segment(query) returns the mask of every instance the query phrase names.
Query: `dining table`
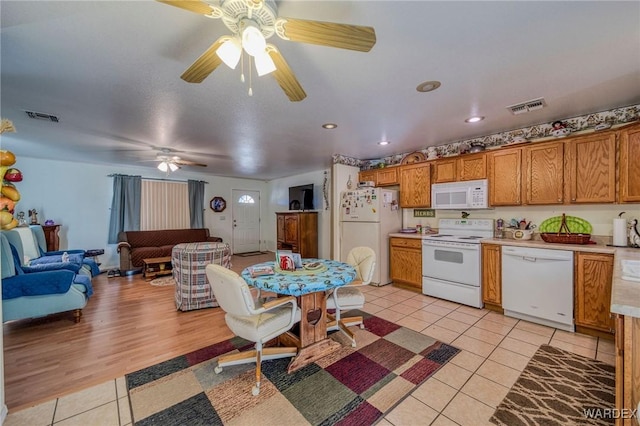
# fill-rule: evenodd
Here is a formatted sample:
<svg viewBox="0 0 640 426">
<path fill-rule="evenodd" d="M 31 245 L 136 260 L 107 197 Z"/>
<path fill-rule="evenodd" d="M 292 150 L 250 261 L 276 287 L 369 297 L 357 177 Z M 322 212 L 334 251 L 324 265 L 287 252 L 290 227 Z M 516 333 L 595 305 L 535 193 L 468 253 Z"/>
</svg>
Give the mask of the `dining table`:
<svg viewBox="0 0 640 426">
<path fill-rule="evenodd" d="M 341 344 L 327 336 L 327 322 L 326 299 L 331 290 L 345 285 L 353 281 L 356 277 L 356 270 L 352 265 L 334 260 L 326 259 L 304 258 L 302 262 L 303 267 L 288 271 L 280 269 L 277 263 L 273 261 L 265 262 L 249 266 L 242 271 L 241 275 L 249 285 L 264 291 L 297 297 L 298 304 L 301 314 L 299 326 L 278 337 L 279 343 L 285 346 L 294 346 L 298 347 L 298 352 L 287 368 L 289 373 L 296 371 L 340 348 Z M 252 271 L 266 268 L 272 268 L 274 273 L 270 274 L 253 276 Z"/>
</svg>

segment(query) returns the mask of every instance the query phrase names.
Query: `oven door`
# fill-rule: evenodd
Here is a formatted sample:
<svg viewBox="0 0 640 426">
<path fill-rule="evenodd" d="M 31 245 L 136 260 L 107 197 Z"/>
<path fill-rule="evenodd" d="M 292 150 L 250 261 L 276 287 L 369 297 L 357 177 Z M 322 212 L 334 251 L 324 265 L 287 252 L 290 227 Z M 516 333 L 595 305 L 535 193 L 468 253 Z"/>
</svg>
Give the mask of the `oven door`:
<svg viewBox="0 0 640 426">
<path fill-rule="evenodd" d="M 422 276 L 476 287 L 480 287 L 480 245 L 461 243 L 423 240 L 422 251 Z"/>
</svg>

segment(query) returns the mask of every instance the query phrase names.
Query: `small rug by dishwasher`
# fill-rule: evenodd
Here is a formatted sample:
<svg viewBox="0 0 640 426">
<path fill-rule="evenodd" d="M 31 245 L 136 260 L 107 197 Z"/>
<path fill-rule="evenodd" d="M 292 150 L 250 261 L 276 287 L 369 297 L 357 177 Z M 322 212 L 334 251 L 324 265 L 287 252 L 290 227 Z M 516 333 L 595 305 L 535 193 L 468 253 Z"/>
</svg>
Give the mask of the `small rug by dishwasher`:
<svg viewBox="0 0 640 426">
<path fill-rule="evenodd" d="M 458 353 L 458 349 L 438 341 L 428 336 L 360 311 L 352 311 L 351 314 L 363 314 L 366 330 L 356 330 L 357 348 L 352 348 L 340 331 L 329 336 L 343 344 L 339 350 L 291 374 L 286 374 L 289 358 L 263 361 L 261 390 L 258 396 L 252 396 L 251 389 L 255 382 L 255 363 L 227 367 L 218 375 L 213 372 L 217 357 L 225 353 L 250 348 L 253 344 L 243 339 L 236 337 L 127 375 L 126 380 L 135 425 L 288 425 L 332 425 L 338 423 L 348 425 L 371 425 L 381 418 Z"/>
<path fill-rule="evenodd" d="M 510 426 L 525 425 L 612 425 L 615 419 L 592 418 L 603 415 L 605 409 L 613 409 L 615 405 L 615 367 L 600 361 L 572 353 L 547 345 L 542 345 L 534 355 L 514 385 L 497 408 L 490 420 L 493 424 Z M 586 416 L 589 410 L 592 414 L 590 419 Z"/>
<path fill-rule="evenodd" d="M 162 277 L 153 279 L 150 283 L 151 285 L 156 286 L 172 286 L 176 284 L 176 282 L 173 277 L 174 276 L 165 276 L 167 277 Z"/>
</svg>

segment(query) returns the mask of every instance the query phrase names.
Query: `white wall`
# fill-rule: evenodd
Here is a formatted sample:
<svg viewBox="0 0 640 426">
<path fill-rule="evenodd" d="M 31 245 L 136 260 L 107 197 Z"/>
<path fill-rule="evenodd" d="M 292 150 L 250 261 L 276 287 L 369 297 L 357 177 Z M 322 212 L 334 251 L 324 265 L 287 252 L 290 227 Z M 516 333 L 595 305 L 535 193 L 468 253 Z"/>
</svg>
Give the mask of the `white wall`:
<svg viewBox="0 0 640 426">
<path fill-rule="evenodd" d="M 150 178 L 167 178 L 165 174 L 154 168 L 138 167 L 140 168 L 55 161 L 23 157 L 17 157 L 15 167 L 21 170 L 24 176 L 23 181 L 15 184 L 21 195 L 21 199 L 15 208 L 17 212 L 36 208 L 40 224 L 49 218 L 62 225 L 60 231 L 60 248 L 105 249 L 105 255 L 99 257 L 103 269 L 118 267 L 119 261 L 115 244 L 107 244 L 113 181 L 109 174 L 118 174 L 139 175 Z M 204 214 L 205 226 L 210 229 L 211 235 L 220 236 L 227 242 L 232 243 L 231 194 L 233 189 L 248 189 L 260 191 L 264 200 L 270 185 L 264 181 L 220 177 L 209 174 L 188 172 L 182 169 L 168 176 L 169 179 L 182 180 L 192 179 L 206 181 Z M 209 207 L 209 200 L 215 196 L 222 196 L 227 202 L 227 208 L 221 213 L 214 213 Z M 261 214 L 264 219 L 269 217 L 269 205 L 263 201 Z M 270 230 L 265 231 L 275 232 L 275 222 Z"/>
</svg>

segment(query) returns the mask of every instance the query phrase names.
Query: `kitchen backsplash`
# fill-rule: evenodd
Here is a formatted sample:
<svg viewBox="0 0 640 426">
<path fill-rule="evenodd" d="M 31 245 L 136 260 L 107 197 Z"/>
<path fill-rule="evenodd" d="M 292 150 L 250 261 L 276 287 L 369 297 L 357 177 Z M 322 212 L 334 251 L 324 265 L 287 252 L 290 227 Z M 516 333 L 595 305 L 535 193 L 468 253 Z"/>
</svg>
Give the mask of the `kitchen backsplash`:
<svg viewBox="0 0 640 426">
<path fill-rule="evenodd" d="M 565 214 L 582 218 L 590 222 L 593 228 L 592 235 L 607 236 L 613 236 L 613 219 L 617 218 L 619 213 L 624 211 L 625 213 L 622 217 L 628 220 L 635 219 L 640 220 L 640 204 L 613 205 L 609 204 L 602 205 L 584 205 L 576 206 L 572 205 L 550 206 L 497 207 L 493 209 L 483 210 L 469 210 L 469 219 L 494 219 L 502 218 L 507 224 L 513 218 L 524 219 L 538 225 L 548 218 Z M 412 228 L 418 225 L 427 225 L 437 229 L 439 219 L 446 218 L 462 218 L 461 211 L 447 210 L 436 210 L 436 218 L 419 218 L 413 217 L 413 209 L 403 209 L 403 227 Z"/>
</svg>

